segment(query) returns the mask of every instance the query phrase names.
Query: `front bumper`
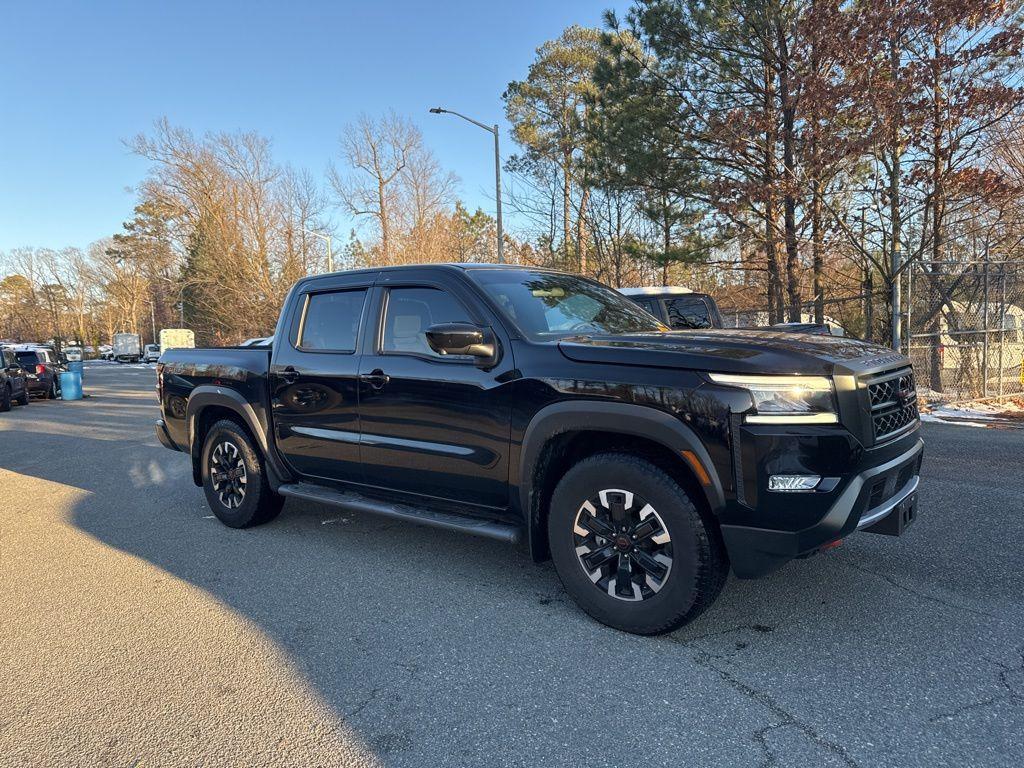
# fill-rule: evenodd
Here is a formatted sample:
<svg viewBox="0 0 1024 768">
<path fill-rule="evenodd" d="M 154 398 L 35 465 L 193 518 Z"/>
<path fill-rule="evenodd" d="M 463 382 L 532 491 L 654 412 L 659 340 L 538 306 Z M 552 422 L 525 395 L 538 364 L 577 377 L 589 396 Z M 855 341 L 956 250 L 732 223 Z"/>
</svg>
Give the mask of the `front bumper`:
<svg viewBox="0 0 1024 768">
<path fill-rule="evenodd" d="M 911 446 L 895 456 L 886 456 L 882 462 L 863 469 L 837 487 L 838 494 L 820 517 L 812 524 L 789 530 L 781 530 L 753 524 L 746 520 L 739 524 L 722 521 L 721 530 L 735 574 L 740 578 L 755 578 L 771 572 L 792 559 L 807 555 L 860 529 L 883 533 L 893 532 L 886 523 L 895 511 L 903 513 L 904 505 L 913 499 L 917 489 L 924 444 L 915 431 L 901 442 L 903 447 L 912 442 Z M 785 503 L 787 495 L 805 508 L 816 500 L 827 501 L 831 495 L 808 494 L 777 494 L 777 503 Z M 763 521 L 770 513 L 767 509 L 758 509 Z M 897 526 L 897 535 L 903 526 Z"/>
</svg>

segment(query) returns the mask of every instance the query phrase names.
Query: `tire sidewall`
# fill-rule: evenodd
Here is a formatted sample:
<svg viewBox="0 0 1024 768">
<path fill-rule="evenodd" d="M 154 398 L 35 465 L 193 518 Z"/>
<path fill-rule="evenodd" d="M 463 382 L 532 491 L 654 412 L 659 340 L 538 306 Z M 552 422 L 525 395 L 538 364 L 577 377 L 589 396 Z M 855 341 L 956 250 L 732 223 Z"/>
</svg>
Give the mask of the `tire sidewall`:
<svg viewBox="0 0 1024 768">
<path fill-rule="evenodd" d="M 12 405 L 11 394 L 11 390 L 9 385 L 5 383 L 2 390 L 0 390 L 0 412 L 7 412 L 11 410 Z"/>
<path fill-rule="evenodd" d="M 700 525 L 699 515 L 683 489 L 659 469 L 643 461 L 626 456 L 603 455 L 586 459 L 571 469 L 557 486 L 551 500 L 548 523 L 550 549 L 556 569 L 566 589 L 585 611 L 601 622 L 627 631 L 645 634 L 661 632 L 672 617 L 686 615 L 696 601 L 701 554 L 695 525 Z M 605 489 L 618 489 L 632 491 L 652 505 L 662 519 L 671 537 L 673 551 L 671 571 L 666 584 L 655 594 L 641 601 L 625 601 L 610 596 L 594 584 L 584 570 L 575 552 L 573 525 L 581 504 Z"/>
<path fill-rule="evenodd" d="M 221 522 L 230 527 L 240 528 L 255 524 L 259 515 L 261 496 L 264 490 L 262 486 L 263 476 L 260 460 L 250 440 L 243 430 L 232 422 L 222 421 L 216 423 L 207 434 L 201 457 L 202 483 L 208 504 L 215 515 Z M 219 496 L 213 488 L 210 470 L 210 456 L 216 446 L 225 441 L 231 442 L 238 448 L 245 466 L 247 482 L 243 502 L 236 508 L 227 508 L 220 500 Z"/>
</svg>

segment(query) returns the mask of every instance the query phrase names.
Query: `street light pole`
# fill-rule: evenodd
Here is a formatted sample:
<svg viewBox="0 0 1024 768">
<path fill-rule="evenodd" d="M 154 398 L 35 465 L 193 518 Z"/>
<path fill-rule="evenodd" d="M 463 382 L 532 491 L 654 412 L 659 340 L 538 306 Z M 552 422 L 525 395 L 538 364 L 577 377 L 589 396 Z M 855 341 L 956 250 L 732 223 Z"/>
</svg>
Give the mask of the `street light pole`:
<svg viewBox="0 0 1024 768">
<path fill-rule="evenodd" d="M 494 139 L 496 208 L 497 250 L 497 258 L 499 263 L 504 263 L 503 248 L 503 236 L 502 213 L 499 142 L 500 130 L 498 124 L 490 126 L 455 111 L 436 107 L 429 110 L 433 114 L 451 114 L 461 118 L 493 134 Z"/>
<path fill-rule="evenodd" d="M 332 243 L 330 234 L 327 234 L 318 232 L 304 228 L 305 232 L 326 241 L 328 254 L 328 272 L 334 272 L 333 264 Z"/>
</svg>

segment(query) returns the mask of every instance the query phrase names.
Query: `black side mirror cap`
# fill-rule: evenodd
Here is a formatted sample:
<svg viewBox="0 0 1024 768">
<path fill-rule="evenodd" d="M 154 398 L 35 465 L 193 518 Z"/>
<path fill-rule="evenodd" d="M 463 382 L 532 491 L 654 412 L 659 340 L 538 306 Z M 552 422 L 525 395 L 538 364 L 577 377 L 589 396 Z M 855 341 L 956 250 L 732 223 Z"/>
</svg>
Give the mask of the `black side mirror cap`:
<svg viewBox="0 0 1024 768">
<path fill-rule="evenodd" d="M 430 326 L 425 333 L 427 343 L 433 351 L 440 355 L 466 355 L 478 358 L 483 362 L 496 360 L 497 345 L 492 331 L 488 328 L 482 328 L 469 323 L 446 323 Z"/>
</svg>

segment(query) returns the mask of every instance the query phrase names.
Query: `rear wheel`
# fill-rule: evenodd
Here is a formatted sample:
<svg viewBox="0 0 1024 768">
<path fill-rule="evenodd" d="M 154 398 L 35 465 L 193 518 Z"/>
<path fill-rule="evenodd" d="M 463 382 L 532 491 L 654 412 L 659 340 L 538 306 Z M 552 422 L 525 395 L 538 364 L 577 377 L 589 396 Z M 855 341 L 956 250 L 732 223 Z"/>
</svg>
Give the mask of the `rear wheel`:
<svg viewBox="0 0 1024 768">
<path fill-rule="evenodd" d="M 56 375 L 54 375 L 49 388 L 46 394 L 46 398 L 51 400 L 59 398 L 60 392 L 58 381 Z"/>
<path fill-rule="evenodd" d="M 29 404 L 30 400 L 29 391 L 28 393 L 27 387 L 23 387 L 22 394 L 15 400 L 19 405 L 26 406 Z"/>
<path fill-rule="evenodd" d="M 626 453 L 605 453 L 585 459 L 568 471 L 554 491 L 548 521 L 549 543 L 556 570 L 566 590 L 583 610 L 604 624 L 635 634 L 652 635 L 673 631 L 699 616 L 719 595 L 728 574 L 727 560 L 718 538 L 706 526 L 695 503 L 684 488 L 655 465 Z"/>
<path fill-rule="evenodd" d="M 231 527 L 242 528 L 262 524 L 275 518 L 282 508 L 284 499 L 273 492 L 268 482 L 262 459 L 245 430 L 234 421 L 222 420 L 215 423 L 208 432 L 201 457 L 203 486 L 210 508 L 221 522 Z"/>
<path fill-rule="evenodd" d="M 0 390 L 0 412 L 7 412 L 11 410 L 11 390 L 9 384 L 5 384 Z"/>
</svg>

